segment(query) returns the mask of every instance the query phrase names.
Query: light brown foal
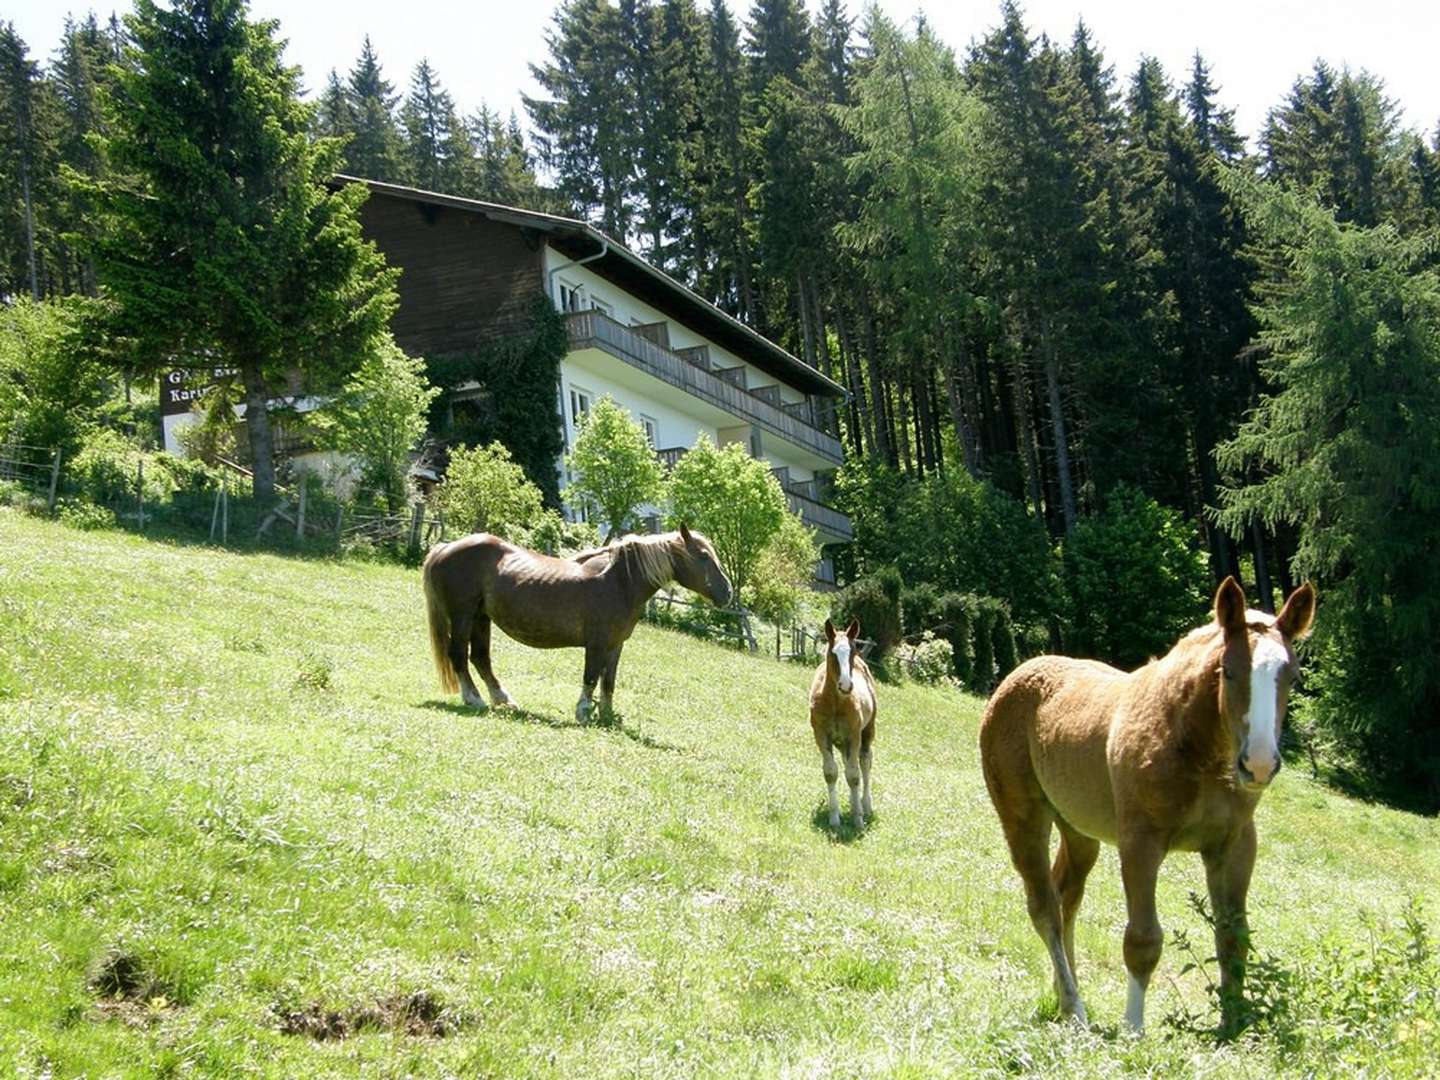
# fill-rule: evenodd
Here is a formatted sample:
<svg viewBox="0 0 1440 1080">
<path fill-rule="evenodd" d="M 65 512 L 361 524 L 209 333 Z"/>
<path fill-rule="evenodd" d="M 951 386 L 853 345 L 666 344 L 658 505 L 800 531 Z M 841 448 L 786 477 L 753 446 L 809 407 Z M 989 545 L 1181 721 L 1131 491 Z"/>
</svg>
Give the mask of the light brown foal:
<svg viewBox="0 0 1440 1080">
<path fill-rule="evenodd" d="M 825 624 L 827 653 L 815 673 L 810 693 L 810 719 L 813 734 L 822 757 L 822 767 L 828 790 L 830 827 L 835 830 L 841 825 L 836 789 L 838 769 L 833 750 L 838 746 L 845 755 L 845 772 L 850 791 L 850 806 L 853 822 L 857 830 L 864 827 L 866 816 L 872 814 L 870 775 L 875 724 L 876 699 L 873 678 L 864 660 L 858 656 L 855 646 L 860 624 L 853 618 L 843 635 L 838 633 L 828 618 Z"/>
<path fill-rule="evenodd" d="M 1245 903 L 1257 850 L 1253 810 L 1280 766 L 1279 739 L 1296 664 L 1291 644 L 1310 631 L 1316 597 L 1309 583 L 1293 592 L 1277 618 L 1247 609 L 1243 590 L 1229 577 L 1215 593 L 1213 622 L 1188 634 L 1166 655 L 1129 674 L 1095 661 L 1046 656 L 1027 661 L 1005 679 L 988 703 L 979 735 L 983 769 L 1015 866 L 1024 882 L 1030 919 L 1049 952 L 1061 1014 L 1087 1021 L 1075 980 L 1074 921 L 1101 841 L 1118 846 L 1127 910 L 1123 957 L 1129 974 L 1126 1020 L 1133 1032 L 1142 1031 L 1146 989 L 1161 952 L 1163 937 L 1155 906 L 1156 879 L 1162 861 L 1171 850 L 1197 851 L 1202 856 L 1213 912 L 1221 980 L 1222 1030 L 1231 1034 L 1240 1023 L 1248 932 Z M 1052 867 L 1048 863 L 1051 825 L 1059 827 L 1060 845 Z"/>
</svg>

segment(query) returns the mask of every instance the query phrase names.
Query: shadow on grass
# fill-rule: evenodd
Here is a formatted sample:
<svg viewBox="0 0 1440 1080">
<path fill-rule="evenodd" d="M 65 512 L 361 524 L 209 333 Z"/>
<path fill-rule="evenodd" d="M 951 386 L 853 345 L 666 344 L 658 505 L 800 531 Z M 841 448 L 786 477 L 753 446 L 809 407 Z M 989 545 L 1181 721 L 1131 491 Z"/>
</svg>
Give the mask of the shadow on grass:
<svg viewBox="0 0 1440 1080">
<path fill-rule="evenodd" d="M 865 827 L 859 830 L 855 827 L 852 816 L 847 809 L 842 809 L 839 828 L 832 828 L 829 821 L 828 801 L 821 801 L 812 815 L 812 828 L 828 837 L 831 842 L 848 845 L 861 840 L 880 819 L 880 815 L 874 812 L 867 818 Z"/>
<path fill-rule="evenodd" d="M 670 752 L 679 752 L 682 747 L 655 738 L 625 723 L 623 714 L 614 711 L 605 717 L 598 713 L 584 724 L 571 719 L 524 709 L 513 705 L 493 707 L 482 712 L 463 704 L 435 699 L 430 699 L 420 703 L 420 707 L 469 718 L 488 717 L 560 730 L 612 731 L 646 748 Z"/>
</svg>

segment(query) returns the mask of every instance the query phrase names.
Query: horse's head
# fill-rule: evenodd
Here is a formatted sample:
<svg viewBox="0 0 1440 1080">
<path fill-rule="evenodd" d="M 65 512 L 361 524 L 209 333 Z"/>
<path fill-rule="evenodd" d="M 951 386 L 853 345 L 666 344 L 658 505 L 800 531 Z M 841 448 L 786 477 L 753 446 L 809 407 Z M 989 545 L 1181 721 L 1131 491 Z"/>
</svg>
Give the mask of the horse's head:
<svg viewBox="0 0 1440 1080">
<path fill-rule="evenodd" d="M 1297 667 L 1292 644 L 1309 633 L 1315 610 L 1315 592 L 1308 582 L 1293 592 L 1276 618 L 1248 609 L 1243 591 L 1233 577 L 1227 577 L 1217 591 L 1214 603 L 1215 620 L 1224 635 L 1219 678 L 1219 705 L 1221 716 L 1228 722 L 1237 753 L 1235 764 L 1236 778 L 1244 788 L 1255 792 L 1265 787 L 1281 767 L 1279 744 L 1290 689 Z"/>
<path fill-rule="evenodd" d="M 828 642 L 826 660 L 830 680 L 835 683 L 840 693 L 849 694 L 853 688 L 853 677 L 855 653 L 855 642 L 859 633 L 858 619 L 852 618 L 844 633 L 838 633 L 831 620 L 827 619 L 824 627 Z"/>
<path fill-rule="evenodd" d="M 730 602 L 732 595 L 731 583 L 720 566 L 713 546 L 707 538 L 699 533 L 693 533 L 682 523 L 679 530 L 678 543 L 672 546 L 672 568 L 675 579 L 680 585 L 705 597 L 718 607 L 724 607 Z"/>
</svg>

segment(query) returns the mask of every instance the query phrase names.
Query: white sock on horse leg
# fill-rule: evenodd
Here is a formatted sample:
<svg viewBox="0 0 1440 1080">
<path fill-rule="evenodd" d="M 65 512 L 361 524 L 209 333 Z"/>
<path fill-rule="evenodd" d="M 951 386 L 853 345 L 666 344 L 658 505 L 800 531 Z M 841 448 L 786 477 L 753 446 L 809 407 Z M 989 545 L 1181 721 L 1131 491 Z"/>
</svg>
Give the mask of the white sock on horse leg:
<svg viewBox="0 0 1440 1080">
<path fill-rule="evenodd" d="M 1144 1012 L 1146 988 L 1134 975 L 1127 972 L 1128 984 L 1127 993 L 1126 1022 L 1131 1032 L 1138 1035 L 1143 1033 L 1144 1027 Z"/>
</svg>

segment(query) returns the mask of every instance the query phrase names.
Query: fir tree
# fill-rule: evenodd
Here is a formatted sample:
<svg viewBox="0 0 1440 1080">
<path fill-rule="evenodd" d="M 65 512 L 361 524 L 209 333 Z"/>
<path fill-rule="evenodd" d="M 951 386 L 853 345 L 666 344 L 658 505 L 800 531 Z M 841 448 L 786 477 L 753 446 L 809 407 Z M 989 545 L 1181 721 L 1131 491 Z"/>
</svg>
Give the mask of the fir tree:
<svg viewBox="0 0 1440 1080">
<path fill-rule="evenodd" d="M 401 143 L 395 117 L 396 104 L 399 99 L 391 83 L 385 79 L 379 60 L 368 35 L 364 39 L 361 54 L 348 76 L 347 87 L 353 126 L 353 139 L 344 147 L 344 170 L 353 175 L 390 182 L 404 182 L 407 178 L 402 164 Z"/>
<path fill-rule="evenodd" d="M 177 0 L 171 9 L 140 0 L 127 23 L 132 42 L 119 78 L 113 131 L 102 141 L 115 173 L 89 186 L 103 217 L 95 255 L 115 313 L 110 332 L 128 339 L 135 367 L 154 372 L 173 365 L 177 356 L 198 356 L 235 367 L 242 385 L 256 497 L 267 502 L 275 490 L 270 408 L 298 378 L 308 392 L 332 392 L 376 345 L 395 306 L 395 275 L 361 234 L 357 211 L 366 191 L 358 184 L 337 192 L 328 186 L 339 160 L 335 142 L 311 140 L 311 111 L 300 102 L 296 70 L 285 65 L 274 23 L 248 21 L 243 0 Z"/>
</svg>

